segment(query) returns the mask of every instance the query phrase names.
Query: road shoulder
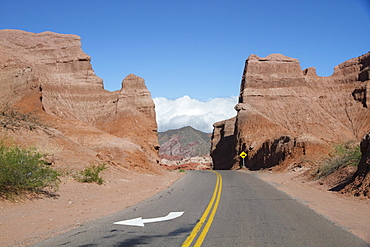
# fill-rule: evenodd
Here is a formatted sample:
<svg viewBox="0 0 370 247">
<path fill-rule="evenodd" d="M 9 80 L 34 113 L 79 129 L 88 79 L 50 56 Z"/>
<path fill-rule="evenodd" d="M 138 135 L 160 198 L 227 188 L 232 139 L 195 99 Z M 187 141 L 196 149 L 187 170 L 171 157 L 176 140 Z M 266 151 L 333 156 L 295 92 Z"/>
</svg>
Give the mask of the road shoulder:
<svg viewBox="0 0 370 247">
<path fill-rule="evenodd" d="M 9 202 L 0 201 L 0 246 L 24 246 L 50 238 L 78 227 L 87 222 L 117 212 L 146 199 L 165 189 L 187 173 L 183 172 L 173 172 L 165 171 L 161 174 L 142 174 L 129 171 L 125 169 L 111 167 L 104 172 L 103 177 L 106 182 L 101 186 L 94 183 L 90 184 L 77 182 L 71 178 L 64 179 L 57 193 L 58 197 L 48 198 L 41 198 L 25 199 L 21 201 Z"/>
<path fill-rule="evenodd" d="M 277 173 L 258 171 L 256 172 L 246 171 L 241 172 L 247 172 L 267 182 L 301 202 L 305 204 L 313 210 L 341 226 L 366 241 L 370 243 L 370 213 L 370 200 L 351 197 L 336 192 L 330 191 L 323 186 L 320 186 L 312 182 L 307 181 L 301 177 L 299 173 L 295 172 Z"/>
</svg>

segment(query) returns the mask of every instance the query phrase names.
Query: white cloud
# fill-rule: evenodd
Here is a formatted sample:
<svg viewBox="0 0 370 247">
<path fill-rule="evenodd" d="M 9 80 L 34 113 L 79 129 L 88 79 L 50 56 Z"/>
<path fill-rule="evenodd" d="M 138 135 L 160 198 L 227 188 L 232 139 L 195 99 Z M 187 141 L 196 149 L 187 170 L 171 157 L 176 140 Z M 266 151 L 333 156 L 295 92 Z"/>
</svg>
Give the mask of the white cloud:
<svg viewBox="0 0 370 247">
<path fill-rule="evenodd" d="M 186 95 L 173 101 L 162 97 L 153 98 L 156 108 L 156 115 L 158 127 L 158 131 L 162 132 L 171 129 L 177 129 L 182 127 L 189 126 L 207 133 L 211 133 L 213 129 L 213 123 L 236 116 L 234 108 L 238 101 L 238 97 L 234 96 L 227 98 L 215 98 L 204 102 L 193 99 Z"/>
</svg>

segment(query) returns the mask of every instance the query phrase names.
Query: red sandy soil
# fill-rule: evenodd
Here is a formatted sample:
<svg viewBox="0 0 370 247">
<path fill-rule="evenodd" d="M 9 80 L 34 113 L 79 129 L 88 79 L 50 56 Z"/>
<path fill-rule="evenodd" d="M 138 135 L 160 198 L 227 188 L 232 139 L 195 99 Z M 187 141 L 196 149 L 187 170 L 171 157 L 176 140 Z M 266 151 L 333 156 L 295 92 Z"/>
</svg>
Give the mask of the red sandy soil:
<svg viewBox="0 0 370 247">
<path fill-rule="evenodd" d="M 186 173 L 170 172 L 165 171 L 159 175 L 139 174 L 115 167 L 110 167 L 102 172 L 105 183 L 101 185 L 76 182 L 72 177 L 65 178 L 57 192 L 58 196 L 50 198 L 41 198 L 25 199 L 14 202 L 8 202 L 0 201 L 0 246 L 26 246 L 57 235 L 77 227 L 86 222 L 117 212 L 148 198 L 166 188 Z"/>
<path fill-rule="evenodd" d="M 185 174 L 174 171 L 157 175 L 139 174 L 111 167 L 104 171 L 103 177 L 107 182 L 103 185 L 79 183 L 70 178 L 64 181 L 57 192 L 59 196 L 54 198 L 25 199 L 18 202 L 0 202 L 0 246 L 25 246 L 62 233 L 77 227 L 88 221 L 117 212 L 137 203 L 157 193 L 167 187 Z M 276 173 L 264 172 L 251 172 L 307 205 L 317 212 L 370 243 L 370 236 L 369 232 L 370 226 L 370 200 L 355 198 L 328 191 L 324 186 L 314 182 L 308 182 L 297 172 Z"/>
</svg>

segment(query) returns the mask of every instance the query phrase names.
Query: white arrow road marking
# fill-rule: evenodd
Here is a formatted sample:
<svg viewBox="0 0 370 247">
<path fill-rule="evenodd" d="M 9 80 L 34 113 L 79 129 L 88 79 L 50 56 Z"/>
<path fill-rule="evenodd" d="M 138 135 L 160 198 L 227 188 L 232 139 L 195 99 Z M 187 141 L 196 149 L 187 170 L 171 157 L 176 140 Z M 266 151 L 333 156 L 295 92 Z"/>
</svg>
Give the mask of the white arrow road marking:
<svg viewBox="0 0 370 247">
<path fill-rule="evenodd" d="M 164 221 L 174 219 L 181 216 L 184 212 L 170 212 L 167 216 L 155 218 L 146 219 L 142 219 L 142 217 L 132 219 L 128 220 L 121 221 L 113 223 L 114 224 L 126 225 L 133 226 L 144 226 L 144 223 L 148 223 Z"/>
</svg>

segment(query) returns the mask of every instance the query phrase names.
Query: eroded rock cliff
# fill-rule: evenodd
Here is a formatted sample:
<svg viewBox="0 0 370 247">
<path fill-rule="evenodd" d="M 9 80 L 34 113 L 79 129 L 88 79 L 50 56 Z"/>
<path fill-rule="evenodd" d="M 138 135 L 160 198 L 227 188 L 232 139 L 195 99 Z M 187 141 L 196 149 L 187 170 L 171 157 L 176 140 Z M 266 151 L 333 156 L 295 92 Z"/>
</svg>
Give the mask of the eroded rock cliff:
<svg viewBox="0 0 370 247">
<path fill-rule="evenodd" d="M 235 108 L 237 112 L 234 135 L 236 142 L 234 155 L 232 160 L 218 162 L 231 152 L 220 144 L 225 140 L 215 137 L 212 142 L 212 153 L 215 169 L 236 168 L 241 164 L 239 153 L 243 150 L 249 154 L 245 159 L 247 168 L 253 169 L 268 168 L 279 164 L 293 157 L 314 154 L 329 143 L 342 142 L 348 140 L 359 140 L 370 130 L 370 111 L 368 107 L 370 82 L 370 53 L 351 59 L 335 67 L 333 75 L 329 77 L 318 77 L 314 68 L 302 70 L 298 60 L 279 54 L 274 54 L 261 58 L 252 54 L 246 61 L 241 83 L 239 101 Z M 216 123 L 213 136 L 222 136 L 221 130 Z"/>
<path fill-rule="evenodd" d="M 43 142 L 57 150 L 55 156 L 62 160 L 73 155 L 78 158 L 69 158 L 71 163 L 78 164 L 93 161 L 103 161 L 121 165 L 128 168 L 135 167 L 139 170 L 157 170 L 155 163 L 159 161 L 158 152 L 157 123 L 156 125 L 154 103 L 143 79 L 132 74 L 128 75 L 122 82 L 122 89 L 114 92 L 104 90 L 102 79 L 95 75 L 90 62 L 91 58 L 82 51 L 80 37 L 73 35 L 60 34 L 49 32 L 33 33 L 17 30 L 0 30 L 0 109 L 7 107 L 13 108 L 20 112 L 37 115 L 48 129 L 48 135 L 43 130 L 39 133 L 29 131 L 22 136 L 35 136 L 28 138 L 22 138 L 30 144 L 41 146 Z M 17 139 L 22 135 L 22 129 L 16 134 L 6 133 Z"/>
<path fill-rule="evenodd" d="M 230 119 L 221 121 L 213 124 L 214 129 L 212 134 L 211 141 L 212 145 L 211 148 L 210 153 L 213 159 L 213 165 L 214 169 L 226 170 L 231 168 L 233 165 L 233 160 L 236 155 L 236 151 L 235 147 L 236 143 L 236 137 L 234 133 L 235 129 L 235 117 Z"/>
<path fill-rule="evenodd" d="M 370 198 L 370 132 L 366 134 L 362 140 L 360 145 L 362 156 L 356 172 L 353 177 L 353 181 L 346 186 L 343 191 L 358 196 L 364 196 Z"/>
</svg>

